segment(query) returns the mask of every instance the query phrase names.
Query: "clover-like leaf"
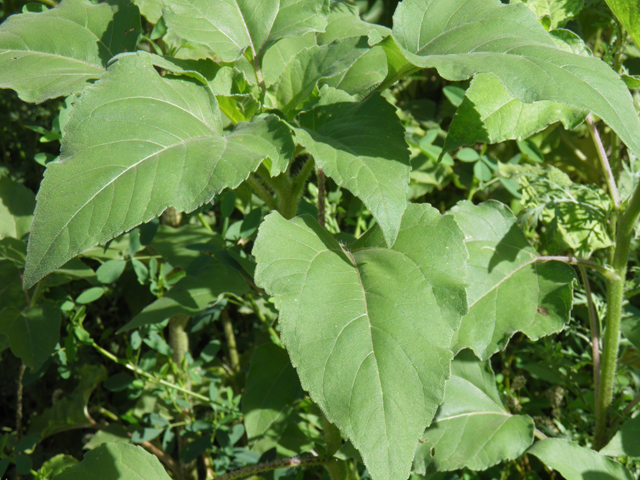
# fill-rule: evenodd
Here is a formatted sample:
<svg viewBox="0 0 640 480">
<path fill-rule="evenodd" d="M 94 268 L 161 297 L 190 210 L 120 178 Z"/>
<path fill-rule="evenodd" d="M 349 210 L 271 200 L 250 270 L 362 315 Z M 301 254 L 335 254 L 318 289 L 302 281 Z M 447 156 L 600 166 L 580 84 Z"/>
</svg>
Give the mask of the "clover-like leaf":
<svg viewBox="0 0 640 480">
<path fill-rule="evenodd" d="M 414 472 L 424 475 L 432 471 L 451 471 L 465 467 L 475 470 L 484 470 L 504 460 L 512 460 L 520 456 L 533 442 L 534 423 L 530 416 L 524 415 L 512 415 L 502 403 L 496 384 L 494 375 L 489 362 L 480 362 L 468 349 L 458 354 L 452 364 L 452 376 L 446 383 L 446 391 L 444 401 L 440 406 L 432 424 L 424 433 L 424 439 L 418 448 L 414 462 Z"/>
<path fill-rule="evenodd" d="M 207 0 L 165 0 L 164 16 L 169 29 L 186 40 L 207 46 L 225 62 L 233 62 L 248 48 L 251 52 L 251 56 L 256 59 L 260 57 L 265 48 L 281 38 L 300 36 L 308 32 L 322 31 L 325 27 L 329 10 L 329 0 L 222 0 L 214 2 Z"/>
<path fill-rule="evenodd" d="M 304 388 L 360 452 L 373 479 L 403 480 L 407 478 L 418 441 L 442 400 L 452 358 L 450 341 L 466 309 L 465 279 L 467 255 L 462 234 L 452 218 L 441 215 L 429 205 L 411 205 L 407 206 L 397 238 L 392 248 L 387 248 L 382 231 L 376 227 L 347 249 L 340 244 L 308 215 L 287 221 L 277 213 L 270 214 L 261 225 L 253 252 L 257 260 L 255 281 L 275 297 L 284 342 Z"/>
<path fill-rule="evenodd" d="M 9 88 L 16 90 L 21 100 L 39 103 L 51 98 L 68 95 L 81 90 L 92 81 L 102 76 L 110 59 L 118 53 L 135 50 L 138 36 L 141 30 L 139 9 L 127 0 L 117 0 L 96 4 L 86 0 L 63 0 L 58 7 L 41 13 L 24 13 L 12 16 L 0 25 L 0 88 Z"/>
<path fill-rule="evenodd" d="M 497 77 L 511 95 L 526 103 L 545 100 L 562 103 L 578 110 L 594 112 L 614 130 L 636 156 L 640 156 L 640 122 L 628 89 L 617 73 L 599 58 L 574 54 L 558 46 L 551 35 L 546 32 L 531 10 L 521 4 L 504 5 L 500 0 L 406 0 L 398 6 L 394 16 L 393 38 L 401 52 L 411 64 L 424 68 L 436 68 L 445 79 L 458 81 L 467 79 L 478 73 L 490 73 Z"/>
<path fill-rule="evenodd" d="M 371 212 L 381 228 L 388 245 L 392 245 L 397 235 L 405 208 L 410 174 L 409 153 L 404 137 L 404 130 L 395 113 L 395 108 L 379 95 L 375 94 L 361 103 L 339 103 L 317 107 L 300 115 L 301 128 L 296 129 L 296 139 L 314 158 L 318 166 L 340 186 L 347 189 L 360 198 Z"/>
<path fill-rule="evenodd" d="M 152 66 L 152 56 L 142 52 L 121 57 L 95 85 L 88 88 L 79 101 L 67 126 L 60 161 L 49 163 L 39 194 L 29 244 L 24 283 L 28 286 L 72 257 L 99 243 L 105 242 L 126 231 L 159 215 L 170 205 L 186 213 L 211 200 L 216 193 L 227 187 L 235 188 L 267 158 L 291 157 L 294 149 L 290 129 L 275 116 L 261 116 L 250 122 L 240 122 L 231 133 L 223 135 L 219 110 L 214 96 L 207 88 L 188 76 L 161 78 Z"/>
</svg>

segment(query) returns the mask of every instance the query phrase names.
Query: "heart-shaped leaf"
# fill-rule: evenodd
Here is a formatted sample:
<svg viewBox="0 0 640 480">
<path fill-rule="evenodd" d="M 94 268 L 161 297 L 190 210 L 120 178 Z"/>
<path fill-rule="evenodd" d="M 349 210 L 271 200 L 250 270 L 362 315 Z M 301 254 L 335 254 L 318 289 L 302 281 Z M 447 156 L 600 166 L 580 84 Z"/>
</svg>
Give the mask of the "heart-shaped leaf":
<svg viewBox="0 0 640 480">
<path fill-rule="evenodd" d="M 402 225 L 392 248 L 386 248 L 382 231 L 375 227 L 347 250 L 307 215 L 288 221 L 275 212 L 269 215 L 261 226 L 253 252 L 257 260 L 256 282 L 273 295 L 280 314 L 282 337 L 304 388 L 360 452 L 369 471 L 374 479 L 403 480 L 407 478 L 418 441 L 442 400 L 451 360 L 450 341 L 466 309 L 464 282 L 467 256 L 461 232 L 451 217 L 441 215 L 429 205 L 409 205 L 402 219 Z"/>
<path fill-rule="evenodd" d="M 24 283 L 28 286 L 72 257 L 99 243 L 105 242 L 126 231 L 159 215 L 170 205 L 187 213 L 210 200 L 225 187 L 235 188 L 267 158 L 292 157 L 294 146 L 289 128 L 275 116 L 260 116 L 249 123 L 241 122 L 230 134 L 222 135 L 220 114 L 214 96 L 207 88 L 188 76 L 162 78 L 154 69 L 151 55 L 142 52 L 121 57 L 98 82 L 84 93 L 67 125 L 60 160 L 49 164 L 39 193 L 29 245 Z"/>
</svg>

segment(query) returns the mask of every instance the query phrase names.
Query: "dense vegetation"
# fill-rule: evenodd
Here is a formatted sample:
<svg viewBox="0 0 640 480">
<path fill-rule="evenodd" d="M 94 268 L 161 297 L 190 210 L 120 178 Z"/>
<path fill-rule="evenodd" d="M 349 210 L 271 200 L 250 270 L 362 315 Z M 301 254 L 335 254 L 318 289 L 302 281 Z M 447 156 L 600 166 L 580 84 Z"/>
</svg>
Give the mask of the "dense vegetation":
<svg viewBox="0 0 640 480">
<path fill-rule="evenodd" d="M 5 0 L 0 7 L 0 285 L 1 416 L 0 471 L 2 478 L 134 480 L 218 478 L 367 480 L 442 479 L 631 479 L 640 477 L 640 265 L 636 235 L 640 204 L 640 11 L 635 0 L 409 0 L 330 1 L 326 0 L 73 0 L 32 2 Z"/>
</svg>

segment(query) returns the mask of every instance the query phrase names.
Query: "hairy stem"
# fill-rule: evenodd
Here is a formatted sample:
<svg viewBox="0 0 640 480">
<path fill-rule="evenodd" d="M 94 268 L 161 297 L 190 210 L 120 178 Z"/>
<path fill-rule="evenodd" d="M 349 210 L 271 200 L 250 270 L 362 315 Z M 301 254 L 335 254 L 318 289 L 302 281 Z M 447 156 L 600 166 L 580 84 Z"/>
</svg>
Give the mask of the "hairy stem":
<svg viewBox="0 0 640 480">
<path fill-rule="evenodd" d="M 248 183 L 256 194 L 265 204 L 271 210 L 276 210 L 276 202 L 273 196 L 254 174 L 251 174 L 247 180 Z"/>
<path fill-rule="evenodd" d="M 599 337 L 599 329 L 598 320 L 589 282 L 585 267 L 581 265 L 577 268 L 579 268 L 583 284 L 585 288 L 587 299 L 590 324 L 593 362 L 594 391 L 595 401 L 597 405 L 600 386 L 600 360 Z"/>
<path fill-rule="evenodd" d="M 616 210 L 619 210 L 620 204 L 620 200 L 618 191 L 615 180 L 608 158 L 597 129 L 590 115 L 587 115 L 586 120 L 595 145 L 596 147 L 603 171 L 606 177 L 608 188 Z"/>
<path fill-rule="evenodd" d="M 612 266 L 619 280 L 607 280 L 607 313 L 602 355 L 601 379 L 598 402 L 596 406 L 596 422 L 594 442 L 594 447 L 598 450 L 602 448 L 608 440 L 608 413 L 613 400 L 613 391 L 620 335 L 620 326 L 624 296 L 624 287 L 631 241 L 633 237 L 634 227 L 640 213 L 640 184 L 634 192 L 626 209 L 618 219 L 615 248 Z"/>
<path fill-rule="evenodd" d="M 221 313 L 221 317 L 224 331 L 227 342 L 228 349 L 232 370 L 235 374 L 236 373 L 240 372 L 240 361 L 238 352 L 237 347 L 235 335 L 233 329 L 233 324 L 226 308 Z"/>
</svg>

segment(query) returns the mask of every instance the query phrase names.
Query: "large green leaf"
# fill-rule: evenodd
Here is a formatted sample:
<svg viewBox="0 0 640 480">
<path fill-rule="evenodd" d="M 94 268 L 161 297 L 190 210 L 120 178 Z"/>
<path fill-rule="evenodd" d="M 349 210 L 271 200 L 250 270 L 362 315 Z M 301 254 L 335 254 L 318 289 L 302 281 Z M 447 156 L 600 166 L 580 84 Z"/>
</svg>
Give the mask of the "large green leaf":
<svg viewBox="0 0 640 480">
<path fill-rule="evenodd" d="M 600 452 L 602 455 L 616 456 L 623 456 L 640 457 L 640 416 L 637 416 L 625 423 L 609 442 Z"/>
<path fill-rule="evenodd" d="M 29 230 L 31 225 L 35 203 L 35 196 L 31 191 L 19 183 L 11 181 L 8 177 L 0 177 L 0 239 L 7 237 L 12 237 L 20 240 Z"/>
<path fill-rule="evenodd" d="M 247 283 L 238 271 L 215 259 L 211 264 L 202 269 L 197 275 L 187 275 L 179 281 L 163 296 L 146 307 L 128 323 L 118 331 L 118 333 L 145 325 L 159 323 L 172 316 L 180 314 L 194 315 L 202 310 L 208 305 L 216 301 L 221 294 L 230 293 L 240 296 L 248 292 L 249 288 Z M 203 259 L 210 259 L 208 256 Z"/>
<path fill-rule="evenodd" d="M 56 476 L 56 480 L 171 480 L 155 455 L 150 454 L 141 447 L 123 443 L 106 443 L 88 452 L 80 463 L 64 470 L 60 475 Z"/>
<path fill-rule="evenodd" d="M 381 227 L 388 245 L 392 245 L 397 236 L 406 203 L 410 173 L 409 153 L 404 137 L 404 129 L 396 115 L 394 107 L 378 94 L 374 94 L 362 103 L 340 103 L 317 107 L 299 116 L 302 128 L 296 129 L 296 139 L 314 158 L 318 166 L 340 186 L 349 190 L 363 201 Z"/>
<path fill-rule="evenodd" d="M 490 73 L 497 77 L 511 95 L 526 103 L 545 100 L 559 102 L 582 111 L 591 111 L 604 120 L 636 155 L 640 157 L 640 122 L 628 89 L 617 73 L 598 58 L 573 54 L 558 46 L 527 7 L 518 4 L 504 5 L 498 0 L 406 0 L 398 6 L 394 18 L 393 38 L 408 61 L 419 67 L 435 67 L 442 76 L 449 80 L 465 80 L 478 73 Z"/>
<path fill-rule="evenodd" d="M 414 471 L 423 475 L 431 471 L 449 471 L 467 467 L 473 470 L 483 470 L 504 460 L 511 460 L 520 456 L 533 442 L 534 422 L 528 415 L 513 415 L 503 406 L 489 362 L 479 362 L 468 349 L 457 355 L 452 364 L 452 376 L 446 383 L 446 391 L 444 401 L 440 406 L 432 424 L 424 433 L 424 439 L 418 448 L 414 462 Z"/>
<path fill-rule="evenodd" d="M 464 282 L 467 256 L 462 234 L 451 217 L 441 215 L 430 206 L 412 204 L 407 207 L 398 236 L 392 248 L 386 248 L 382 231 L 376 227 L 347 249 L 340 244 L 308 215 L 286 221 L 277 213 L 270 214 L 262 224 L 253 251 L 258 263 L 255 278 L 275 299 L 282 329 L 282 337 L 300 377 L 303 388 L 359 450 L 372 477 L 377 480 L 403 480 L 407 478 L 418 441 L 442 400 L 452 358 L 450 341 L 466 309 Z"/>
<path fill-rule="evenodd" d="M 164 16 L 169 29 L 186 40 L 207 46 L 225 62 L 231 62 L 237 59 L 246 49 L 250 50 L 253 58 L 259 58 L 265 48 L 280 38 L 300 36 L 307 32 L 322 31 L 326 25 L 329 0 L 222 0 L 214 2 L 210 0 L 164 0 L 165 7 Z"/>
<path fill-rule="evenodd" d="M 537 262 L 538 255 L 516 223 L 517 219 L 507 207 L 498 202 L 489 202 L 476 206 L 466 200 L 450 211 L 465 235 L 465 243 L 469 252 L 467 290 L 470 312 L 464 317 L 453 344 L 454 352 L 469 347 L 482 359 L 486 359 L 503 348 L 514 333 L 520 330 L 533 340 L 562 330 L 569 320 L 572 306 L 572 286 L 575 276 L 572 268 L 559 262 Z"/>
<path fill-rule="evenodd" d="M 632 38 L 636 45 L 640 48 L 640 7 L 637 0 L 606 0 L 606 2 L 609 6 L 619 21 Z"/>
<path fill-rule="evenodd" d="M 537 457 L 546 465 L 556 470 L 567 480 L 632 480 L 632 475 L 625 467 L 593 450 L 579 446 L 577 443 L 565 440 L 549 438 L 535 443 L 527 452 Z"/>
<path fill-rule="evenodd" d="M 61 314 L 60 310 L 56 304 L 50 301 L 46 301 L 39 305 L 22 311 L 11 307 L 6 307 L 0 310 L 0 334 L 4 334 L 9 340 L 12 352 L 35 372 L 52 354 L 60 336 Z"/>
<path fill-rule="evenodd" d="M 270 343 L 258 347 L 253 356 L 244 391 L 242 397 L 242 407 L 244 418 L 244 422 L 248 438 L 252 440 L 263 435 L 290 414 L 293 402 L 299 398 L 303 392 L 297 374 L 292 366 L 286 351 L 277 345 Z"/>
<path fill-rule="evenodd" d="M 276 82 L 267 91 L 267 104 L 286 113 L 292 112 L 307 99 L 318 85 L 327 84 L 341 89 L 350 94 L 364 93 L 380 84 L 386 75 L 386 60 L 382 47 L 369 47 L 367 36 L 339 39 L 328 45 L 316 45 L 300 50 L 289 61 Z M 273 73 L 268 73 L 269 78 L 273 77 Z"/>
<path fill-rule="evenodd" d="M 0 88 L 10 88 L 16 90 L 21 100 L 39 103 L 51 98 L 68 95 L 81 90 L 89 83 L 104 74 L 108 61 L 118 53 L 134 50 L 141 30 L 139 9 L 127 0 L 115 0 L 94 5 L 88 0 L 63 0 L 58 7 L 42 13 L 25 13 L 9 17 L 0 27 Z"/>
<path fill-rule="evenodd" d="M 186 76 L 163 78 L 153 68 L 151 55 L 139 53 L 121 57 L 95 85 L 88 88 L 76 105 L 63 139 L 61 160 L 49 164 L 38 195 L 34 221 L 30 238 L 24 282 L 28 286 L 72 257 L 95 245 L 106 241 L 161 214 L 169 205 L 187 213 L 210 199 L 225 187 L 235 188 L 267 158 L 292 157 L 294 145 L 289 128 L 275 116 L 262 116 L 249 123 L 240 123 L 230 134 L 222 135 L 220 114 L 214 96 L 203 86 Z"/>
<path fill-rule="evenodd" d="M 523 103 L 508 93 L 497 78 L 489 74 L 478 74 L 472 81 L 470 86 L 450 125 L 442 151 L 450 151 L 464 145 L 472 145 L 477 142 L 496 143 L 511 139 L 522 140 L 556 122 L 561 121 L 566 129 L 573 129 L 583 121 L 586 115 L 585 113 L 557 102 L 543 101 L 531 103 Z"/>
</svg>

